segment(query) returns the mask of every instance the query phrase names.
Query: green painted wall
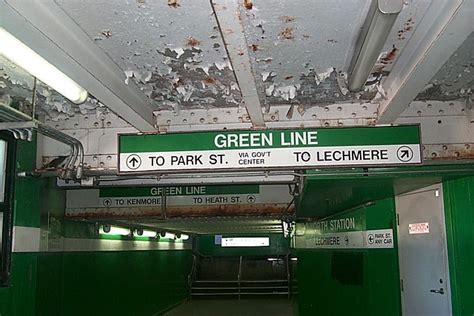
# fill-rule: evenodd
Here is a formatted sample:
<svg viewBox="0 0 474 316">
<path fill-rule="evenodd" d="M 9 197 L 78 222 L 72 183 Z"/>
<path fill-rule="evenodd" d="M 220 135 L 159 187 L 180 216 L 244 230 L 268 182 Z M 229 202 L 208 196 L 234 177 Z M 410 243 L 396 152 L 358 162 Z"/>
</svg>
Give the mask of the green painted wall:
<svg viewBox="0 0 474 316">
<path fill-rule="evenodd" d="M 37 281 L 36 304 L 35 315 L 62 315 L 63 303 L 63 258 L 62 253 L 46 253 L 38 253 L 37 262 Z"/>
<path fill-rule="evenodd" d="M 11 260 L 11 279 L 10 286 L 4 288 L 0 288 L 0 316 L 29 315 L 34 315 L 36 300 L 36 289 L 37 257 L 37 253 L 13 253 Z M 32 227 L 39 227 L 40 217 L 40 179 L 36 178 L 24 178 L 16 177 L 14 187 L 13 219 L 14 225 L 18 225 Z M 33 170 L 36 159 L 36 148 L 34 142 L 18 142 L 16 160 L 16 172 L 27 171 Z"/>
<path fill-rule="evenodd" d="M 189 290 L 187 283 L 187 278 L 192 262 L 191 251 L 171 251 L 125 251 L 91 252 L 45 253 L 38 256 L 37 306 L 36 314 L 45 316 L 58 315 L 155 315 L 188 298 Z"/>
<path fill-rule="evenodd" d="M 134 252 L 107 252 L 85 253 L 64 253 L 63 258 L 63 315 L 153 315 L 188 297 L 187 277 L 192 261 L 191 251 L 138 251 Z"/>
<path fill-rule="evenodd" d="M 0 288 L 0 316 L 13 316 L 34 315 L 36 299 L 36 259 L 37 255 L 34 253 L 23 253 L 21 254 L 13 254 L 11 267 L 12 275 L 10 287 L 4 288 Z"/>
<path fill-rule="evenodd" d="M 290 240 L 285 238 L 280 234 L 270 234 L 264 235 L 258 234 L 254 234 L 247 237 L 270 237 L 270 246 L 266 247 L 221 247 L 221 245 L 216 245 L 215 242 L 214 235 L 203 235 L 198 238 L 196 248 L 200 255 L 209 256 L 270 256 L 285 255 L 290 252 Z M 223 235 L 223 237 L 237 237 L 237 234 L 232 235 Z M 243 237 L 246 235 L 238 235 L 239 237 Z"/>
<path fill-rule="evenodd" d="M 11 282 L 10 287 L 0 288 L 0 316 L 69 315 L 153 315 L 188 297 L 187 275 L 192 263 L 191 250 L 185 251 L 146 251 L 84 252 L 62 253 L 58 252 L 20 253 L 12 253 Z M 62 235 L 61 226 L 55 225 L 64 213 L 64 192 L 55 188 L 53 180 L 29 177 L 25 178 L 16 177 L 15 182 L 14 215 L 14 226 L 39 227 Z M 36 158 L 36 147 L 34 142 L 18 142 L 16 165 L 17 172 L 34 170 Z"/>
<path fill-rule="evenodd" d="M 95 251 L 40 253 L 38 257 L 37 278 L 37 315 L 145 315 L 157 315 L 172 306 L 188 298 L 189 290 L 187 277 L 192 266 L 192 250 L 149 250 L 147 251 Z M 50 231 L 55 230 L 61 235 L 70 238 L 79 238 L 94 239 L 98 238 L 93 224 L 62 219 L 49 226 Z"/>
<path fill-rule="evenodd" d="M 302 193 L 298 202 L 297 214 L 298 218 L 313 217 L 320 218 L 334 214 L 343 210 L 359 206 L 367 202 L 393 197 L 395 195 L 415 190 L 432 184 L 463 177 L 474 174 L 474 164 L 446 164 L 392 168 L 372 168 L 330 169 L 310 170 L 306 171 L 307 176 L 305 180 Z"/>
<path fill-rule="evenodd" d="M 474 209 L 474 177 L 470 177 L 461 179 L 444 182 L 444 192 L 445 212 L 447 232 L 451 287 L 452 297 L 453 315 L 460 316 L 469 316 L 474 315 Z"/>
<path fill-rule="evenodd" d="M 298 302 L 300 315 L 400 315 L 400 297 L 398 263 L 395 235 L 395 244 L 393 249 L 359 249 L 344 250 L 322 249 L 297 249 L 298 264 L 297 268 L 298 284 Z M 344 217 L 355 216 L 353 217 L 364 216 L 367 230 L 393 228 L 396 235 L 394 200 L 391 198 L 378 201 L 371 206 L 344 214 Z M 344 271 L 343 276 L 338 272 Z"/>
</svg>

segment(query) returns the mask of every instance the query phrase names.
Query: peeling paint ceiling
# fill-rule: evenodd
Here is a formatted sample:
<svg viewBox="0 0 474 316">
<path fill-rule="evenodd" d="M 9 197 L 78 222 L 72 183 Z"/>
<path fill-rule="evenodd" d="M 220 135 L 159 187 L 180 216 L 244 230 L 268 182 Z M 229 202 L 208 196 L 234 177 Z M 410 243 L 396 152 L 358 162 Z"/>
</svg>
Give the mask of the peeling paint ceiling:
<svg viewBox="0 0 474 316">
<path fill-rule="evenodd" d="M 369 79 L 367 91 L 360 93 L 350 93 L 346 87 L 346 74 L 358 35 L 368 11 L 370 1 L 341 0 L 337 1 L 314 1 L 296 0 L 291 2 L 279 1 L 277 6 L 274 2 L 255 1 L 252 10 L 243 10 L 246 37 L 252 52 L 252 62 L 257 81 L 260 85 L 261 97 L 268 104 L 286 103 L 290 101 L 306 105 L 324 105 L 357 99 L 368 100 L 372 99 L 378 91 L 372 86 L 389 73 L 391 66 L 398 56 L 398 52 L 402 49 L 414 30 L 415 21 L 421 18 L 430 1 L 406 1 L 402 12 L 399 16 L 373 71 L 373 78 Z"/>
<path fill-rule="evenodd" d="M 156 109 L 172 109 L 177 111 L 188 108 L 223 107 L 239 106 L 241 99 L 240 92 L 230 65 L 217 23 L 208 0 L 178 1 L 143 1 L 116 0 L 103 2 L 58 1 L 58 3 L 111 58 L 123 69 L 125 83 L 132 79 L 148 97 L 153 100 Z"/>
<path fill-rule="evenodd" d="M 372 102 L 376 104 L 381 96 L 379 84 L 388 74 L 432 3 L 432 0 L 406 0 L 369 79 L 364 92 L 352 93 L 346 89 L 347 70 L 360 29 L 367 14 L 370 1 L 358 0 L 309 1 L 305 0 L 282 1 L 242 0 L 239 15 L 250 55 L 253 77 L 247 80 L 256 80 L 261 106 L 291 104 L 288 113 L 293 112 L 293 104 L 302 114 L 306 107 L 339 104 L 350 107 L 352 103 Z M 221 30 L 210 1 L 206 0 L 153 0 L 74 1 L 58 0 L 58 4 L 111 59 L 123 70 L 123 82 L 136 84 L 152 102 L 155 110 L 171 110 L 178 114 L 180 110 L 242 107 L 242 98 L 223 39 L 226 33 Z M 418 96 L 419 100 L 449 100 L 472 95 L 474 35 L 471 35 Z M 79 114 L 100 114 L 109 110 L 93 97 L 82 105 L 74 105 L 45 85 L 38 83 L 38 113 L 55 122 Z M 23 98 L 25 104 L 31 103 L 32 77 L 5 60 L 0 60 L 0 93 Z"/>
<path fill-rule="evenodd" d="M 61 120 L 66 120 L 78 114 L 89 115 L 94 114 L 99 116 L 108 112 L 108 108 L 92 97 L 89 97 L 86 102 L 78 105 L 71 102 L 46 85 L 39 81 L 36 82 L 37 100 L 36 114 L 54 122 Z M 0 55 L 0 96 L 5 96 L 9 98 L 11 103 L 23 112 L 31 116 L 33 111 L 32 98 L 34 86 L 34 77 L 21 68 L 15 65 Z"/>
<path fill-rule="evenodd" d="M 84 30 L 124 71 L 124 81 L 133 80 L 153 102 L 156 110 L 177 110 L 195 108 L 232 107 L 240 105 L 242 100 L 226 51 L 218 23 L 208 0 L 178 1 L 115 0 L 111 2 L 84 2 L 59 0 L 59 4 Z M 370 2 L 363 0 L 313 1 L 296 0 L 292 1 L 248 1 L 241 8 L 240 14 L 250 54 L 254 77 L 258 84 L 261 105 L 292 103 L 298 103 L 306 106 L 323 105 L 354 100 L 371 100 L 378 92 L 372 84 L 363 93 L 350 93 L 345 86 L 347 69 L 357 38 L 358 32 L 364 21 Z M 398 19 L 369 83 L 378 83 L 390 70 L 391 65 L 415 28 L 416 21 L 421 17 L 431 1 L 406 1 L 404 10 Z"/>
<path fill-rule="evenodd" d="M 245 34 L 251 50 L 251 60 L 257 82 L 260 86 L 262 100 L 267 103 L 286 103 L 292 100 L 305 104 L 323 103 L 328 104 L 334 101 L 353 99 L 343 85 L 344 80 L 337 80 L 342 75 L 337 72 L 343 70 L 354 46 L 358 30 L 362 25 L 370 3 L 366 1 L 312 1 L 296 0 L 291 2 L 283 1 L 273 2 L 255 1 L 252 10 L 242 9 L 244 18 Z"/>
<path fill-rule="evenodd" d="M 417 100 L 453 100 L 461 98 L 472 98 L 474 90 L 474 33 L 471 34 L 442 67 L 425 88 L 417 97 Z"/>
</svg>

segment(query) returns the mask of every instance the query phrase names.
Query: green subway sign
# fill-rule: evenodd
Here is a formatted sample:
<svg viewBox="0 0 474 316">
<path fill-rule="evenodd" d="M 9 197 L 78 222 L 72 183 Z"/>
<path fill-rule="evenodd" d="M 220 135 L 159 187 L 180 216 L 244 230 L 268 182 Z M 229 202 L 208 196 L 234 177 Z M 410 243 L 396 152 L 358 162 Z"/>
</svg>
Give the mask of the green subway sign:
<svg viewBox="0 0 474 316">
<path fill-rule="evenodd" d="M 163 187 L 157 186 L 135 187 L 107 187 L 88 189 L 67 190 L 66 209 L 67 216 L 100 214 L 112 210 L 115 215 L 138 215 L 142 214 L 153 215 L 160 215 L 159 211 L 164 208 L 172 215 L 174 211 L 198 209 L 202 211 L 211 208 L 219 208 L 232 207 L 252 209 L 264 208 L 269 204 L 274 210 L 286 211 L 293 198 L 288 189 L 288 185 L 226 185 L 222 186 L 212 185 L 198 185 L 196 186 L 175 186 Z"/>
<path fill-rule="evenodd" d="M 391 166 L 421 163 L 420 136 L 419 126 L 415 125 L 400 126 L 337 128 L 287 129 L 256 131 L 223 131 L 137 135 L 119 135 L 119 172 L 124 173 L 168 172 L 230 170 L 254 170 L 283 168 L 290 169 L 300 169 L 341 166 Z"/>
<path fill-rule="evenodd" d="M 336 216 L 326 220 L 296 224 L 296 234 L 295 247 L 306 249 L 365 249 L 363 248 L 375 249 L 394 248 L 394 242 L 393 229 L 389 228 L 370 230 L 366 230 L 366 222 L 365 213 L 358 212 L 354 212 L 350 215 Z"/>
<path fill-rule="evenodd" d="M 177 186 L 161 187 L 157 186 L 147 187 L 139 187 L 125 188 L 119 187 L 101 188 L 99 192 L 100 197 L 118 197 L 129 196 L 138 197 L 171 196 L 216 195 L 243 194 L 259 194 L 259 185 L 234 185 L 232 186 Z"/>
</svg>

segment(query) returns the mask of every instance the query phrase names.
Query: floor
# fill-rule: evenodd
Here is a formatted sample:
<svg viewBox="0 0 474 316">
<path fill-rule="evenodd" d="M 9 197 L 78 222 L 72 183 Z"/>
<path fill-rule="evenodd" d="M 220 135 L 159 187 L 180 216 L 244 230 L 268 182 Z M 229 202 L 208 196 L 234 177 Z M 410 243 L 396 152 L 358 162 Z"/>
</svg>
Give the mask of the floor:
<svg viewBox="0 0 474 316">
<path fill-rule="evenodd" d="M 219 299 L 221 300 L 204 299 L 199 300 L 191 300 L 177 307 L 165 314 L 165 316 L 217 316 L 221 315 L 230 316 L 259 316 L 263 315 L 280 316 L 292 316 L 296 315 L 296 309 L 292 301 L 287 299 L 251 299 L 231 300 Z"/>
</svg>

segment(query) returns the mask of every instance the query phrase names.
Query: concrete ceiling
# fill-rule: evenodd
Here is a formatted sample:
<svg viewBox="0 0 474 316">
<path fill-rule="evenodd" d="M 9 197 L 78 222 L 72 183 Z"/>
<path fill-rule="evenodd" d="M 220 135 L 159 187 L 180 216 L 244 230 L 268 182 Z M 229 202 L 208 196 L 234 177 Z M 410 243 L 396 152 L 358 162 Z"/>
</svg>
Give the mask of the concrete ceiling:
<svg viewBox="0 0 474 316">
<path fill-rule="evenodd" d="M 102 50 L 104 50 L 123 71 L 125 81 L 133 80 L 147 96 L 152 99 L 156 109 L 171 109 L 205 107 L 222 107 L 237 106 L 240 102 L 241 98 L 215 18 L 208 0 L 178 1 L 176 5 L 168 5 L 168 1 L 137 1 L 116 0 L 104 2 L 58 1 L 59 4 Z"/>
<path fill-rule="evenodd" d="M 133 80 L 153 102 L 155 109 L 176 110 L 191 108 L 234 107 L 241 103 L 241 96 L 222 37 L 228 32 L 236 32 L 240 30 L 221 30 L 209 0 L 182 1 L 143 1 L 115 0 L 110 2 L 57 1 L 60 6 L 123 71 L 125 81 Z M 368 93 L 349 93 L 345 87 L 345 74 L 352 55 L 357 36 L 367 14 L 370 2 L 363 0 L 313 1 L 297 0 L 292 2 L 282 1 L 254 1 L 251 7 L 241 6 L 240 11 L 254 77 L 247 79 L 256 81 L 259 91 L 260 103 L 264 105 L 293 102 L 307 106 L 330 104 L 343 101 L 374 98 L 376 89 L 368 89 Z M 387 72 L 416 27 L 415 23 L 421 19 L 431 1 L 406 1 L 405 6 L 385 45 L 376 69 L 377 73 Z"/>
<path fill-rule="evenodd" d="M 200 109 L 229 111 L 246 107 L 241 91 L 242 83 L 235 77 L 240 64 L 233 65 L 227 44 L 230 33 L 243 32 L 251 69 L 244 81 L 255 82 L 260 102 L 249 106 L 262 106 L 268 113 L 273 105 L 297 105 L 301 115 L 310 107 L 321 106 L 330 118 L 334 117 L 332 105 L 338 104 L 333 110 L 351 113 L 358 118 L 358 107 L 367 110 L 367 103 L 375 104 L 386 98 L 383 85 L 394 65 L 406 63 L 417 56 L 413 51 L 420 38 L 412 38 L 419 27 L 418 33 L 426 32 L 432 9 L 440 5 L 428 0 L 407 0 L 386 42 L 364 91 L 356 93 L 349 92 L 346 87 L 348 67 L 361 26 L 368 12 L 369 1 L 362 0 L 310 1 L 306 0 L 240 1 L 237 12 L 242 29 L 223 29 L 225 16 L 215 8 L 216 4 L 207 0 L 159 0 L 67 1 L 45 1 L 55 9 L 48 11 L 65 14 L 59 21 L 70 19 L 64 26 L 66 35 L 71 31 L 83 32 L 90 42 L 83 41 L 83 47 L 98 48 L 117 68 L 118 81 L 113 86 L 117 93 L 120 85 L 138 88 L 137 102 L 125 102 L 142 117 L 146 117 L 148 104 L 153 110 L 170 111 L 179 116 L 180 111 Z M 418 100 L 447 100 L 470 97 L 472 93 L 473 37 L 472 33 L 437 73 L 428 85 L 416 92 Z M 39 107 L 50 121 L 64 120 L 71 116 L 106 111 L 107 107 L 135 126 L 132 118 L 115 103 L 95 95 L 81 106 L 75 106 L 43 85 L 39 91 Z M 32 87 L 32 78 L 27 76 L 18 77 L 7 62 L 0 60 L 2 76 L 0 80 L 0 94 L 25 95 Z M 15 0 L 1 1 L 2 6 L 16 7 L 18 11 L 26 10 Z M 229 9 L 224 5 L 235 1 L 219 0 L 221 10 Z M 46 19 L 39 28 L 45 34 L 49 23 Z M 472 3 L 464 5 L 463 9 L 470 9 L 472 18 Z M 368 113 L 376 118 L 378 110 Z M 326 118 L 318 113 L 317 118 L 322 120 Z M 93 70 L 89 65 L 87 69 L 94 76 Z M 38 21 L 29 20 L 34 25 L 39 25 Z M 397 78 L 392 78 L 391 83 L 397 83 Z"/>
<path fill-rule="evenodd" d="M 461 98 L 472 98 L 474 91 L 474 33 L 472 33 L 440 69 L 425 88 L 417 97 L 417 100 L 453 100 Z"/>
</svg>

